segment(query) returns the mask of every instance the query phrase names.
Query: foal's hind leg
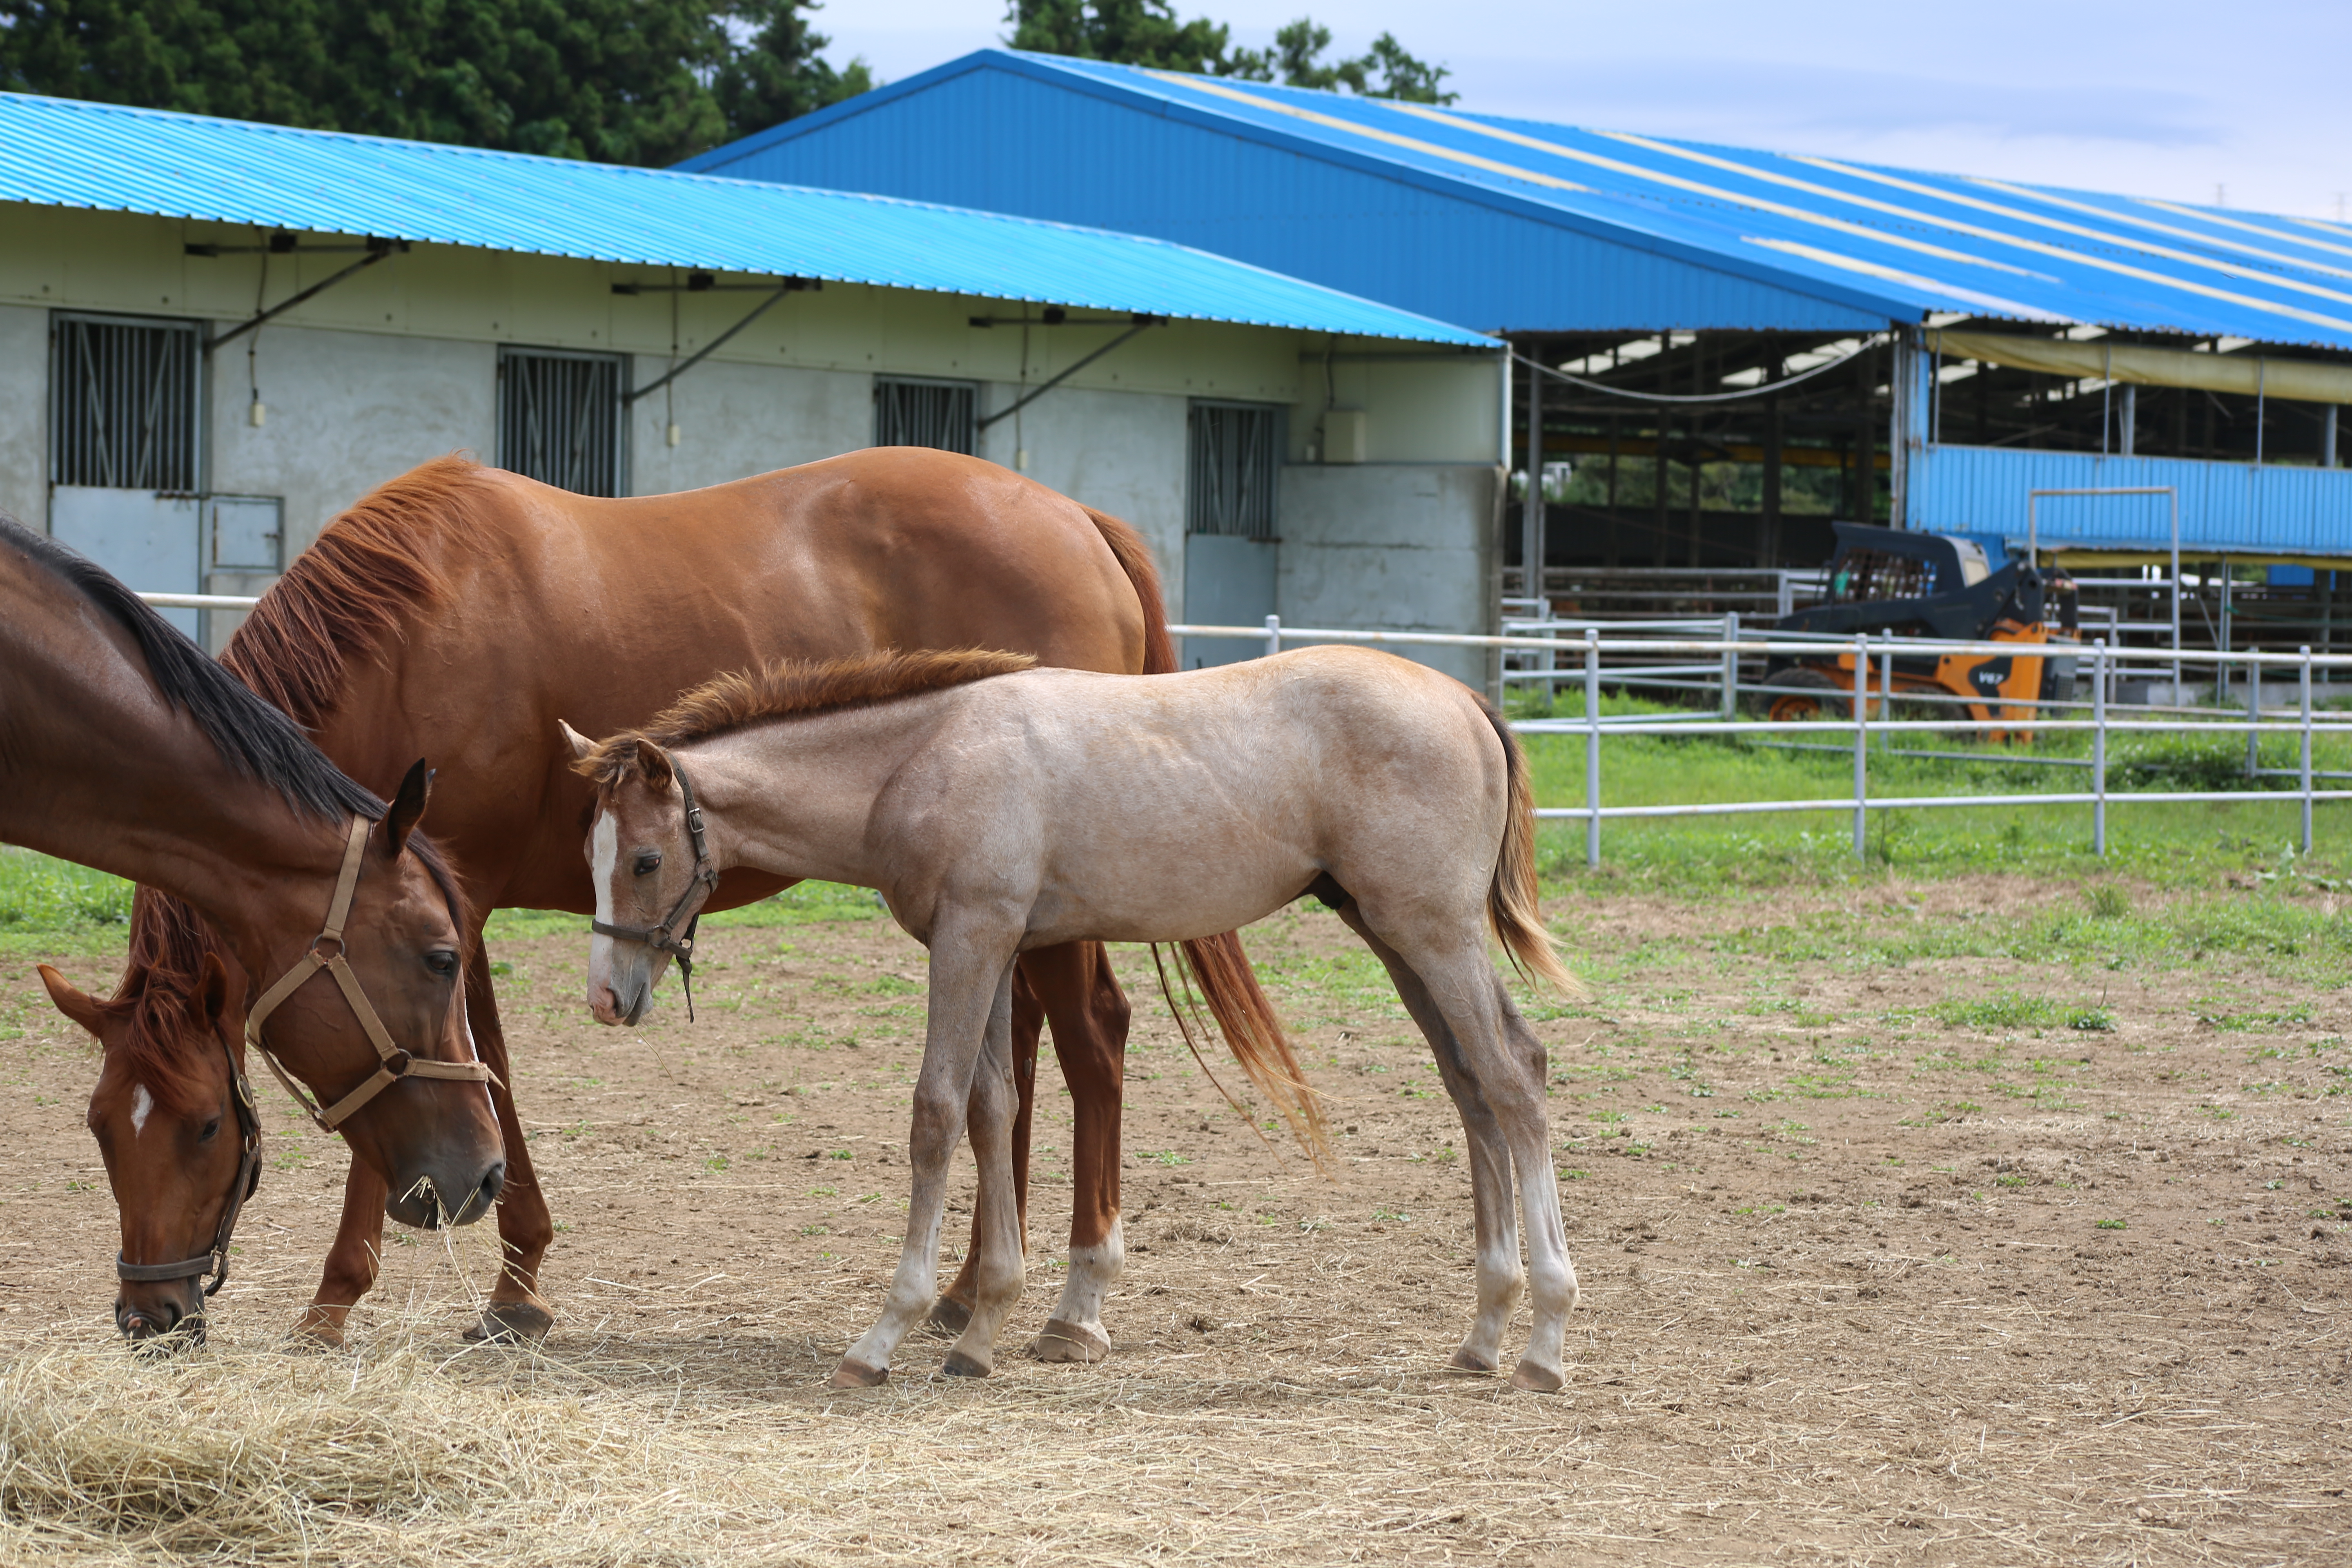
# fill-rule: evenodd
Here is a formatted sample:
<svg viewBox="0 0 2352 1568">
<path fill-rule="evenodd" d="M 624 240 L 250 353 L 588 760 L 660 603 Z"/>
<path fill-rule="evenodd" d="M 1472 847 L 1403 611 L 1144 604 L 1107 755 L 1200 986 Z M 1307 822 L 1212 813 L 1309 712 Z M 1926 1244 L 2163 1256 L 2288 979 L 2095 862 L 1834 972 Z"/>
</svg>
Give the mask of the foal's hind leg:
<svg viewBox="0 0 2352 1568">
<path fill-rule="evenodd" d="M 1473 1188 L 1477 1307 L 1471 1330 L 1450 1361 L 1457 1369 L 1489 1372 L 1498 1368 L 1502 1340 L 1524 1285 L 1513 1209 L 1510 1159 L 1499 1128 L 1475 1074 L 1465 1064 L 1454 1031 L 1420 975 L 1365 922 L 1360 906 L 1350 897 L 1338 912 L 1382 962 L 1408 1011 L 1429 1041 L 1441 1077 L 1464 1124 Z"/>
</svg>

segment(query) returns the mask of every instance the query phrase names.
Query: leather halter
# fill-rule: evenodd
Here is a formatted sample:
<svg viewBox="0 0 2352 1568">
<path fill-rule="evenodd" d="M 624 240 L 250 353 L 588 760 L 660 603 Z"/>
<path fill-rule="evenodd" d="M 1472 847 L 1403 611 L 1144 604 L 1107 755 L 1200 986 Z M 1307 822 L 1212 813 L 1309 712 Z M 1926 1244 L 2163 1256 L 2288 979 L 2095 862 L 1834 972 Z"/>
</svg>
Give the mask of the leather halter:
<svg viewBox="0 0 2352 1568">
<path fill-rule="evenodd" d="M 331 1133 L 383 1090 L 405 1076 L 488 1083 L 497 1081 L 484 1062 L 455 1063 L 415 1056 L 396 1046 L 346 960 L 343 934 L 372 821 L 364 816 L 353 816 L 346 850 L 324 927 L 297 963 L 264 994 L 247 1016 L 247 1039 L 312 1122 Z M 322 968 L 331 973 L 377 1052 L 380 1066 L 367 1080 L 323 1111 L 289 1075 L 261 1039 L 262 1026 L 276 1008 Z M 320 948 L 331 943 L 332 956 L 322 956 Z"/>
<path fill-rule="evenodd" d="M 219 1037 L 226 1059 L 233 1091 L 232 1105 L 241 1141 L 240 1162 L 208 1252 L 178 1262 L 163 1264 L 131 1264 L 118 1252 L 117 1271 L 120 1280 L 135 1283 L 162 1282 L 212 1275 L 201 1289 L 205 1299 L 216 1294 L 228 1278 L 228 1259 L 232 1237 L 243 1205 L 257 1187 L 260 1167 L 260 1124 L 248 1081 L 226 1037 Z"/>
<path fill-rule="evenodd" d="M 685 823 L 696 858 L 695 876 L 660 922 L 649 928 L 634 928 L 592 921 L 593 933 L 640 942 L 673 955 L 677 961 L 690 1022 L 694 1021 L 691 995 L 692 955 L 700 909 L 687 920 L 682 934 L 673 934 L 688 904 L 716 888 L 721 874 L 712 866 L 708 853 L 703 816 L 684 768 L 674 756 L 668 760 L 682 797 Z"/>
</svg>

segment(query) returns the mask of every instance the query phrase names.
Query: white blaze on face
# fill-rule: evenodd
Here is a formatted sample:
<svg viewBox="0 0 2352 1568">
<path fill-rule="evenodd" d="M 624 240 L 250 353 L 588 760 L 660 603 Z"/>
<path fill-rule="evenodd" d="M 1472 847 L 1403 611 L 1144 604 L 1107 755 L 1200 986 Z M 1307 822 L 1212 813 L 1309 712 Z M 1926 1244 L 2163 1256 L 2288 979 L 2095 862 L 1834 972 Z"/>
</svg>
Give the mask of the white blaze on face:
<svg viewBox="0 0 2352 1568">
<path fill-rule="evenodd" d="M 610 811 L 600 812 L 593 828 L 591 851 L 596 922 L 608 925 L 614 923 L 614 910 L 613 882 L 618 858 L 617 821 Z M 609 936 L 592 934 L 588 981 L 591 996 L 610 984 L 613 944 Z"/>
<path fill-rule="evenodd" d="M 131 1119 L 135 1138 L 143 1132 L 143 1128 L 153 1109 L 154 1103 L 152 1096 L 144 1084 L 135 1085 L 131 1104 Z"/>
</svg>

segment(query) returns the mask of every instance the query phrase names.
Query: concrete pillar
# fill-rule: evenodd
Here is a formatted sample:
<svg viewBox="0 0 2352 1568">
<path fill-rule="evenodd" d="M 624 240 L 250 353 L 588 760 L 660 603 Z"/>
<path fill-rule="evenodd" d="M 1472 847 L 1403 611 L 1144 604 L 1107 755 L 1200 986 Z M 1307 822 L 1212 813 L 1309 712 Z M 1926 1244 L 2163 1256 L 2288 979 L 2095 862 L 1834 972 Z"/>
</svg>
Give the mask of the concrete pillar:
<svg viewBox="0 0 2352 1568">
<path fill-rule="evenodd" d="M 1527 368 L 1527 476 L 1522 511 L 1522 543 L 1523 580 L 1528 596 L 1540 600 L 1545 596 L 1546 521 L 1542 476 L 1544 458 L 1543 404 L 1545 377 L 1531 366 Z M 1531 342 L 1529 359 L 1538 357 Z"/>
</svg>

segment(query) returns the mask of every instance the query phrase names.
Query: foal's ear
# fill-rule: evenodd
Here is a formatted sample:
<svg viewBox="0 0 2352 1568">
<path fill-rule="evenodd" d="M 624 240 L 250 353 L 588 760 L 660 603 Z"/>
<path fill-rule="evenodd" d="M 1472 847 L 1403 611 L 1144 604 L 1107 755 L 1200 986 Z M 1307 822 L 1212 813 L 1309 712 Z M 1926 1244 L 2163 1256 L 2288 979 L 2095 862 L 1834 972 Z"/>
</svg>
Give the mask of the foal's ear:
<svg viewBox="0 0 2352 1568">
<path fill-rule="evenodd" d="M 434 773 L 421 758 L 412 767 L 404 777 L 384 819 L 385 841 L 384 852 L 387 858 L 396 858 L 424 815 L 429 799 Z"/>
<path fill-rule="evenodd" d="M 565 721 L 558 719 L 559 730 L 574 763 L 584 762 L 594 750 L 594 742 L 575 730 Z"/>
<path fill-rule="evenodd" d="M 100 1005 L 96 1000 L 71 985 L 58 971 L 43 963 L 38 967 L 38 973 L 53 1003 L 60 1012 L 93 1036 L 99 1036 L 101 1015 Z"/>
<path fill-rule="evenodd" d="M 640 739 L 636 744 L 636 763 L 640 773 L 648 786 L 656 790 L 667 787 L 676 772 L 666 752 L 651 741 Z"/>
</svg>

